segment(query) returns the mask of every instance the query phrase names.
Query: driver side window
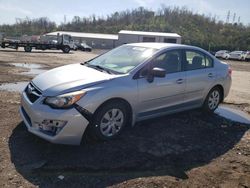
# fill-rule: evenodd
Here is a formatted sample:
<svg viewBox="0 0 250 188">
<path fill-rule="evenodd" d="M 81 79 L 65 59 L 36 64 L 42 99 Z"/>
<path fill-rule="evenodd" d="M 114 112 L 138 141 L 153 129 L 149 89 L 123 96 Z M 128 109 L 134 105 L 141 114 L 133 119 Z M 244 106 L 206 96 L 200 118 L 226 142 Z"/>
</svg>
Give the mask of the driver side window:
<svg viewBox="0 0 250 188">
<path fill-rule="evenodd" d="M 173 50 L 164 53 L 155 58 L 153 61 L 154 66 L 152 67 L 157 67 L 165 69 L 167 74 L 171 73 L 180 72 L 181 70 L 181 51 L 177 50 Z"/>
</svg>

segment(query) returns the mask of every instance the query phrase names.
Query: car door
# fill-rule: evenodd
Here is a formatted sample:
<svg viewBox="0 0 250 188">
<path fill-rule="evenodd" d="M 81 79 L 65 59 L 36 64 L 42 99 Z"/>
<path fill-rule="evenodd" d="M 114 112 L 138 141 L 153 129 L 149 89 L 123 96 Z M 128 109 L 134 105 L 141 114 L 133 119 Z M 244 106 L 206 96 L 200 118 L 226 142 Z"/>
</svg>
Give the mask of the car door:
<svg viewBox="0 0 250 188">
<path fill-rule="evenodd" d="M 145 67 L 146 72 L 150 72 L 151 69 L 155 67 L 162 68 L 166 70 L 166 76 L 163 78 L 154 77 L 152 82 L 147 81 L 147 76 L 149 73 L 145 76 L 140 77 L 138 80 L 138 92 L 139 98 L 138 113 L 139 119 L 148 116 L 153 116 L 153 115 L 166 112 L 167 110 L 171 110 L 171 107 L 175 106 L 182 103 L 184 98 L 185 82 L 185 72 L 183 72 L 182 59 L 182 50 L 172 50 L 163 53 L 152 60 L 150 64 L 149 69 Z"/>
<path fill-rule="evenodd" d="M 186 76 L 186 81 L 185 98 L 185 102 L 190 104 L 191 105 L 198 105 L 202 104 L 206 92 L 215 80 L 216 76 L 216 73 L 213 67 L 213 62 L 212 58 L 202 52 L 201 52 L 197 50 L 184 50 L 184 55 L 183 53 L 185 66 Z"/>
</svg>

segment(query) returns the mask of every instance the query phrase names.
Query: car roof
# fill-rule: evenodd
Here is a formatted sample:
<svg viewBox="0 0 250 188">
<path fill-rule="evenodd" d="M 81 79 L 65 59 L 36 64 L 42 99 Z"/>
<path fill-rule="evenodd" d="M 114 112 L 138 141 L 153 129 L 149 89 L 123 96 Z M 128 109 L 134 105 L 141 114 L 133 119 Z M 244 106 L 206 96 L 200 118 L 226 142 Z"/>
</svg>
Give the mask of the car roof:
<svg viewBox="0 0 250 188">
<path fill-rule="evenodd" d="M 234 51 L 231 53 L 241 53 L 245 51 L 243 51 Z"/>
<path fill-rule="evenodd" d="M 220 51 L 216 51 L 219 52 L 227 52 L 229 50 L 218 50 Z"/>
<path fill-rule="evenodd" d="M 138 47 L 152 48 L 157 50 L 158 51 L 164 50 L 167 49 L 184 49 L 197 50 L 201 51 L 206 54 L 208 55 L 208 54 L 212 57 L 213 57 L 210 53 L 203 49 L 199 47 L 188 45 L 179 44 L 173 43 L 165 43 L 149 42 L 144 42 L 140 43 L 134 43 L 126 44 L 126 45 Z"/>
<path fill-rule="evenodd" d="M 174 47 L 192 47 L 197 48 L 197 47 L 186 45 L 171 43 L 164 43 L 148 42 L 144 42 L 140 43 L 133 43 L 127 44 L 125 45 L 134 46 L 141 47 L 152 48 L 160 50 L 160 49 L 164 49 Z"/>
</svg>

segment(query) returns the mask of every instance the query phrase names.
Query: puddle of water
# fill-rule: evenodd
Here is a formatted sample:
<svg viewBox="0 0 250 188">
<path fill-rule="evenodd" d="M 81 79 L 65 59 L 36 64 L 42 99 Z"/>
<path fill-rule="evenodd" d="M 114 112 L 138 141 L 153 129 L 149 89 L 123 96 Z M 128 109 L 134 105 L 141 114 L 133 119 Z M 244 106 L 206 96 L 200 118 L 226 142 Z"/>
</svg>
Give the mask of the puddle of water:
<svg viewBox="0 0 250 188">
<path fill-rule="evenodd" d="M 231 120 L 237 122 L 246 124 L 250 124 L 250 115 L 249 115 L 246 113 L 242 111 L 225 106 L 219 106 L 215 111 L 216 115 L 217 113 L 218 115 Z"/>
<path fill-rule="evenodd" d="M 9 65 L 14 65 L 15 67 L 19 67 L 29 69 L 27 72 L 22 72 L 19 74 L 24 75 L 28 75 L 32 76 L 40 74 L 46 71 L 47 70 L 41 69 L 45 67 L 39 64 L 35 64 L 21 63 L 12 63 Z"/>
<path fill-rule="evenodd" d="M 0 90 L 3 90 L 13 92 L 17 92 L 21 93 L 25 88 L 28 84 L 28 82 L 18 82 L 16 83 L 5 83 L 0 85 Z"/>
<path fill-rule="evenodd" d="M 17 67 L 19 67 L 31 69 L 36 69 L 43 68 L 43 66 L 39 64 L 35 64 L 23 63 L 11 63 L 11 65 L 13 65 Z"/>
<path fill-rule="evenodd" d="M 37 64 L 19 63 L 11 63 L 8 65 L 14 65 L 16 67 L 25 68 L 29 70 L 26 72 L 24 72 L 18 73 L 22 75 L 34 76 L 42 73 L 46 71 L 46 70 L 42 69 L 45 67 L 43 65 Z M 28 82 L 17 82 L 15 83 L 6 83 L 0 84 L 0 90 L 3 90 L 13 92 L 17 92 L 21 93 L 24 89 L 27 86 Z"/>
</svg>

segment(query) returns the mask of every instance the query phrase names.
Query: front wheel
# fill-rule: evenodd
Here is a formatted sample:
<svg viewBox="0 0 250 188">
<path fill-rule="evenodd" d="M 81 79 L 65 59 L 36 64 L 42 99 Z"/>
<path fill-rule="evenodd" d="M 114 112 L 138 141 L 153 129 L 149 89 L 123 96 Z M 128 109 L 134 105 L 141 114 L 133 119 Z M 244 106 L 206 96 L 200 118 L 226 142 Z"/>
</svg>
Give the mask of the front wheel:
<svg viewBox="0 0 250 188">
<path fill-rule="evenodd" d="M 99 140 L 110 140 L 118 136 L 121 132 L 127 123 L 128 121 L 128 115 L 126 107 L 123 103 L 117 101 L 117 102 L 112 103 L 108 103 L 103 106 L 95 113 L 94 118 L 90 126 L 91 126 L 91 133 L 93 137 Z"/>
<path fill-rule="evenodd" d="M 217 87 L 214 88 L 209 92 L 203 105 L 203 109 L 207 112 L 214 112 L 215 110 L 218 106 L 222 98 L 222 95 L 220 89 Z"/>
</svg>

